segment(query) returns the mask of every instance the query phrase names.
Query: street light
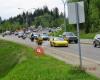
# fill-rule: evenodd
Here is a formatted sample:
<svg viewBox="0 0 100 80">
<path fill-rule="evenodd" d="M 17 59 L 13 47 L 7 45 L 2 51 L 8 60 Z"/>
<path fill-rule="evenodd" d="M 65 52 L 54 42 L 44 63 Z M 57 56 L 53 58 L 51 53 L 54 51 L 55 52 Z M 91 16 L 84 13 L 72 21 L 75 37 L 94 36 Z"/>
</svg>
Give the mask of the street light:
<svg viewBox="0 0 100 80">
<path fill-rule="evenodd" d="M 66 33 L 66 9 L 65 11 L 66 8 L 67 0 L 66 1 L 62 0 L 62 2 L 64 6 L 64 21 L 65 31 Z"/>
<path fill-rule="evenodd" d="M 32 8 L 25 10 L 27 9 L 21 8 L 17 8 L 20 10 L 21 10 L 25 11 L 26 17 L 26 24 L 25 22 L 26 26 L 27 29 L 28 20 L 28 17 L 27 12 L 32 9 L 36 9 L 37 8 Z"/>
</svg>

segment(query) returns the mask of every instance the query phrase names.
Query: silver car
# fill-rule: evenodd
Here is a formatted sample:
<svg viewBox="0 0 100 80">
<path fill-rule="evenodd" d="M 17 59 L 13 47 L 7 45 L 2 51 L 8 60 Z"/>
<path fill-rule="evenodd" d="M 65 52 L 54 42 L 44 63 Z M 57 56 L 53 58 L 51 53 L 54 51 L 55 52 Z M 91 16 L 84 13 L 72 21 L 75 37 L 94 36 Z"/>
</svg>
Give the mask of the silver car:
<svg viewBox="0 0 100 80">
<path fill-rule="evenodd" d="M 18 38 L 21 38 L 23 36 L 24 32 L 23 31 L 19 31 L 18 34 Z"/>
<path fill-rule="evenodd" d="M 94 38 L 93 43 L 94 47 L 100 47 L 100 34 L 97 34 Z"/>
</svg>

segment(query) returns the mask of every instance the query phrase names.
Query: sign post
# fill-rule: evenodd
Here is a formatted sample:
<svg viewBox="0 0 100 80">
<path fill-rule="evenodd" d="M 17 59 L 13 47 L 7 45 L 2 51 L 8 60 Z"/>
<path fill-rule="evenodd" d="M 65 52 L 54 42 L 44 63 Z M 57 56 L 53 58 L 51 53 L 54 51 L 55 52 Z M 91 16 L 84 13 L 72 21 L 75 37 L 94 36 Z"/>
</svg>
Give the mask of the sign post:
<svg viewBox="0 0 100 80">
<path fill-rule="evenodd" d="M 80 36 L 79 23 L 79 15 L 78 11 L 79 13 L 78 9 L 79 11 L 78 7 L 78 3 L 75 3 L 76 15 L 77 26 L 77 30 L 78 42 L 79 51 L 80 61 L 80 67 L 82 70 L 82 58 L 81 51 L 80 40 Z"/>
<path fill-rule="evenodd" d="M 72 24 L 77 24 L 77 30 L 78 44 L 79 53 L 80 61 L 80 67 L 82 70 L 82 56 L 81 51 L 80 38 L 80 34 L 79 23 L 81 23 L 85 22 L 84 12 L 84 8 L 83 1 L 79 2 L 71 3 L 68 4 L 68 11 L 69 23 Z"/>
</svg>

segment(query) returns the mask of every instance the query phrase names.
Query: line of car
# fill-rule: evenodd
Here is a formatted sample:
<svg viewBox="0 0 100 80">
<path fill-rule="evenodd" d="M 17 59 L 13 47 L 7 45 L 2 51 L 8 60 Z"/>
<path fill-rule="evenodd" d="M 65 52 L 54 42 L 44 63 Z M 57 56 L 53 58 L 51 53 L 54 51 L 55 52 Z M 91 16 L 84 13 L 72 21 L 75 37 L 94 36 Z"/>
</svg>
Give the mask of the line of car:
<svg viewBox="0 0 100 80">
<path fill-rule="evenodd" d="M 50 46 L 64 46 L 68 47 L 69 42 L 70 43 L 74 43 L 77 44 L 78 43 L 78 39 L 76 35 L 72 32 L 65 32 L 61 35 L 58 36 L 60 37 L 52 37 L 50 36 L 46 33 L 38 34 L 40 33 L 33 32 L 29 30 L 25 32 L 22 30 L 21 31 L 17 31 L 13 32 L 9 31 L 6 31 L 3 33 L 2 34 L 3 37 L 7 35 L 15 34 L 14 35 L 19 37 L 17 38 L 27 39 L 25 38 L 29 37 L 31 41 L 37 40 L 37 39 L 40 34 L 40 37 L 44 40 L 48 40 L 50 42 Z M 94 37 L 93 42 L 93 46 L 96 47 L 100 47 L 100 34 L 98 34 Z"/>
<path fill-rule="evenodd" d="M 15 32 L 15 35 L 18 36 L 18 38 L 21 38 L 24 39 L 29 36 L 29 38 L 31 41 L 34 42 L 34 40 L 37 40 L 39 36 L 40 35 L 41 38 L 42 38 L 42 40 L 46 40 L 49 41 L 51 46 L 54 46 L 55 47 L 55 46 L 65 46 L 68 47 L 68 44 L 69 44 L 67 37 L 66 40 L 63 37 L 52 37 L 48 35 L 47 33 L 41 33 L 41 34 L 38 33 L 35 33 L 35 32 L 30 32 L 29 34 L 27 34 L 22 31 L 19 31 L 19 32 Z M 71 41 L 72 41 L 72 36 L 70 35 L 71 38 Z M 71 34 L 71 33 L 70 33 Z M 74 39 L 74 38 L 73 39 Z M 74 40 L 73 41 L 74 41 Z"/>
</svg>

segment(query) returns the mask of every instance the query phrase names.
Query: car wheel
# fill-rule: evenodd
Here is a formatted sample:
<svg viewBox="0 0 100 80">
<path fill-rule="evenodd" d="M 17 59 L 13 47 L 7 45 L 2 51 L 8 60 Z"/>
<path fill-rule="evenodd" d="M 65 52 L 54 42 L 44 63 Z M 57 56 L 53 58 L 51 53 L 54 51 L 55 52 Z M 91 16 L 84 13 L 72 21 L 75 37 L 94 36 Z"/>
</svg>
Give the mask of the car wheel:
<svg viewBox="0 0 100 80">
<path fill-rule="evenodd" d="M 68 46 L 69 45 L 65 46 L 68 47 Z"/>
<path fill-rule="evenodd" d="M 53 43 L 53 47 L 56 47 L 56 43 Z"/>
<path fill-rule="evenodd" d="M 52 46 L 54 45 L 50 44 L 51 47 L 54 47 Z"/>
<path fill-rule="evenodd" d="M 73 41 L 77 44 L 78 42 L 78 40 Z"/>
<path fill-rule="evenodd" d="M 24 36 L 23 39 L 26 39 Z"/>
<path fill-rule="evenodd" d="M 68 42 L 71 43 L 70 39 Z"/>
<path fill-rule="evenodd" d="M 50 46 L 53 47 L 52 43 L 50 41 Z"/>
<path fill-rule="evenodd" d="M 95 43 L 93 43 L 94 47 L 97 47 L 97 44 Z"/>
<path fill-rule="evenodd" d="M 49 41 L 51 39 L 46 39 Z"/>
</svg>

